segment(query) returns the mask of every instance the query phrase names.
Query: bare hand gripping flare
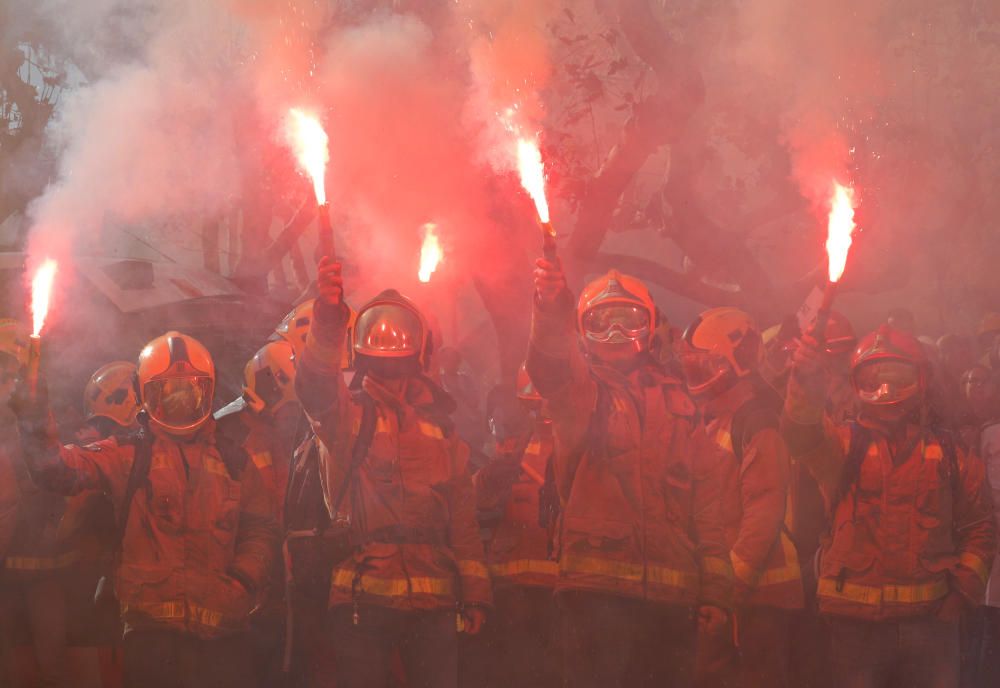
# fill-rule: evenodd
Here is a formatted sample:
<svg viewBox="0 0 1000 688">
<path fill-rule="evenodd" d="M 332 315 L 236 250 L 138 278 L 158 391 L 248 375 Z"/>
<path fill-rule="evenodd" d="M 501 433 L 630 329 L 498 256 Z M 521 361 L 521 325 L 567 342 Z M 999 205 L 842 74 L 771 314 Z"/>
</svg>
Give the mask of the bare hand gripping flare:
<svg viewBox="0 0 1000 688">
<path fill-rule="evenodd" d="M 823 341 L 839 282 L 845 270 L 847 258 L 852 244 L 852 235 L 856 227 L 854 219 L 854 190 L 849 186 L 844 186 L 835 181 L 828 220 L 828 232 L 826 244 L 826 250 L 828 258 L 828 280 L 824 289 L 823 300 L 817 314 L 813 335 L 819 341 Z"/>
<path fill-rule="evenodd" d="M 51 297 L 58 266 L 55 260 L 47 258 L 39 266 L 32 280 L 31 291 L 31 305 L 33 328 L 29 340 L 29 347 L 27 369 L 27 379 L 31 401 L 37 400 L 41 350 L 41 332 L 45 325 L 51 303 Z"/>
<path fill-rule="evenodd" d="M 329 205 L 326 198 L 325 183 L 326 167 L 329 161 L 329 138 L 317 116 L 293 107 L 289 111 L 286 129 L 286 136 L 302 172 L 309 177 L 312 182 L 316 201 L 318 205 L 319 237 L 318 251 L 320 256 L 335 257 L 334 237 L 329 215 Z"/>
</svg>

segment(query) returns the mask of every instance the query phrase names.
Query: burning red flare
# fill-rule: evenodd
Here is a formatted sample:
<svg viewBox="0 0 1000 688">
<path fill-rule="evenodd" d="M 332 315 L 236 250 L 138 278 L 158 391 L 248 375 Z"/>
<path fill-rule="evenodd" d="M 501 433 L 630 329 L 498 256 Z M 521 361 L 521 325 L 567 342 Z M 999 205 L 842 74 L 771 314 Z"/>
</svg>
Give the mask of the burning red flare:
<svg viewBox="0 0 1000 688">
<path fill-rule="evenodd" d="M 294 108 L 289 110 L 286 126 L 286 136 L 301 169 L 312 181 L 317 203 L 322 206 L 326 204 L 325 178 L 326 168 L 329 159 L 328 136 L 319 120 L 316 116 L 299 109 Z"/>
<path fill-rule="evenodd" d="M 420 264 L 418 274 L 418 278 L 420 282 L 425 283 L 429 282 L 433 274 L 436 270 L 443 258 L 443 251 L 438 237 L 436 231 L 436 225 L 433 223 L 428 223 L 423 226 L 424 236 L 420 257 Z"/>
<path fill-rule="evenodd" d="M 518 168 L 521 184 L 534 202 L 540 222 L 546 224 L 550 222 L 550 216 L 548 203 L 545 192 L 545 170 L 540 150 L 536 141 L 522 137 L 519 137 L 517 145 Z"/>
<path fill-rule="evenodd" d="M 835 181 L 828 222 L 828 235 L 826 243 L 826 250 L 828 255 L 829 281 L 836 284 L 842 276 L 846 266 L 847 257 L 852 243 L 852 235 L 856 226 L 854 220 L 854 192 L 851 187 L 842 185 Z"/>
<path fill-rule="evenodd" d="M 55 260 L 48 258 L 38 268 L 32 280 L 31 293 L 31 306 L 33 325 L 33 336 L 39 336 L 44 325 L 50 308 L 51 297 L 58 266 Z"/>
</svg>

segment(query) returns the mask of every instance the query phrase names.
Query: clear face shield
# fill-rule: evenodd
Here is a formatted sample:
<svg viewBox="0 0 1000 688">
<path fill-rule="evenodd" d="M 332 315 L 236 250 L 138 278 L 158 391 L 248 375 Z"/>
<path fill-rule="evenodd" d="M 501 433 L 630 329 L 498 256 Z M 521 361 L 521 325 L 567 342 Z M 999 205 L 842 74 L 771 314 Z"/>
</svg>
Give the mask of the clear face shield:
<svg viewBox="0 0 1000 688">
<path fill-rule="evenodd" d="M 182 432 L 189 431 L 195 428 L 207 419 L 211 412 L 214 387 L 214 381 L 210 376 L 200 375 L 186 375 L 188 376 L 168 377 L 162 376 L 146 383 L 143 388 L 143 396 L 144 406 L 151 418 L 169 431 Z"/>
<path fill-rule="evenodd" d="M 424 337 L 423 325 L 418 315 L 408 308 L 396 303 L 376 304 L 359 315 L 354 331 L 354 348 L 357 353 L 377 358 L 400 358 L 420 355 Z"/>
<path fill-rule="evenodd" d="M 877 360 L 860 366 L 854 373 L 854 381 L 860 399 L 867 404 L 879 406 L 888 406 L 900 404 L 919 395 L 921 388 L 920 371 L 916 365 L 904 361 L 892 360 Z"/>
</svg>

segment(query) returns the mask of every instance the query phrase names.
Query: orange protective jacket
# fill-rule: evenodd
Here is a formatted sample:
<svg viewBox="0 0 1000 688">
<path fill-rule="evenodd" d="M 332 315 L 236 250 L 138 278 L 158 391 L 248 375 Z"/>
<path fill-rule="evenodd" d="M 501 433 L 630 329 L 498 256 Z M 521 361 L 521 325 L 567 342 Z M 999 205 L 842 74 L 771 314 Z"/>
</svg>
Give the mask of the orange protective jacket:
<svg viewBox="0 0 1000 688">
<path fill-rule="evenodd" d="M 475 495 L 468 469 L 469 448 L 450 430 L 443 412 L 449 398 L 422 376 L 409 378 L 400 397 L 366 377 L 362 389 L 373 402 L 376 420 L 374 437 L 366 455 L 351 477 L 346 497 L 337 512 L 349 515 L 354 554 L 336 566 L 331 579 L 329 606 L 357 603 L 412 610 L 491 604 L 491 586 L 475 515 Z M 346 477 L 363 415 L 362 402 L 347 389 L 341 371 L 341 348 L 345 339 L 346 313 L 318 304 L 296 380 L 299 396 L 322 443 L 320 457 L 325 497 L 333 521 L 338 521 L 334 501 Z"/>
<path fill-rule="evenodd" d="M 694 406 L 679 382 L 651 363 L 626 377 L 610 369 L 589 368 L 578 347 L 571 300 L 568 294 L 560 306 L 547 311 L 535 304 L 527 368 L 552 417 L 555 440 L 554 466 L 562 507 L 558 555 L 560 572 L 557 589 L 589 590 L 668 604 L 730 606 L 732 577 L 720 508 L 723 488 L 717 479 L 723 457 L 697 420 Z"/>
<path fill-rule="evenodd" d="M 793 456 L 809 467 L 824 494 L 833 524 L 822 545 L 817 593 L 821 612 L 873 620 L 904 618 L 931 614 L 950 591 L 958 591 L 972 604 L 981 605 L 997 543 L 992 501 L 982 460 L 955 446 L 956 457 L 948 457 L 948 443 L 916 426 L 910 426 L 901 445 L 914 447 L 907 456 L 895 458 L 885 437 L 873 428 L 858 467 L 847 466 L 853 426 L 834 425 L 824 418 L 822 400 L 814 400 L 794 375 L 790 382 L 782 421 L 783 431 Z"/>
<path fill-rule="evenodd" d="M 539 524 L 540 493 L 554 448 L 550 427 L 544 425 L 534 433 L 521 458 L 519 472 L 512 486 L 491 484 L 489 469 L 480 470 L 474 477 L 480 508 L 486 509 L 503 508 L 503 515 L 487 546 L 487 558 L 495 586 L 517 585 L 553 588 L 558 576 L 558 564 L 550 556 L 551 532 Z M 507 457 L 499 457 L 493 461 L 511 460 Z"/>
<path fill-rule="evenodd" d="M 729 468 L 723 474 L 723 483 L 729 496 L 723 506 L 727 540 L 735 579 L 734 598 L 737 605 L 774 607 L 786 609 L 800 609 L 805 605 L 801 574 L 796 550 L 784 527 L 784 523 L 790 464 L 787 447 L 776 427 L 755 427 L 749 420 L 743 429 L 742 458 L 737 459 L 732 435 L 735 413 L 730 412 L 713 419 L 707 427 L 707 432 L 727 455 Z"/>
<path fill-rule="evenodd" d="M 236 476 L 231 475 L 216 444 L 215 424 L 211 421 L 190 441 L 181 443 L 154 430 L 151 462 L 147 483 L 134 492 L 114 583 L 127 631 L 140 628 L 171 629 L 206 638 L 216 638 L 243 629 L 255 601 L 255 591 L 263 583 L 277 549 L 276 507 L 253 462 L 247 458 Z M 25 444 L 35 478 L 51 490 L 70 495 L 96 488 L 110 495 L 120 519 L 136 447 L 134 442 L 112 438 L 84 447 L 72 445 L 59 447 L 54 438 L 39 439 Z"/>
</svg>

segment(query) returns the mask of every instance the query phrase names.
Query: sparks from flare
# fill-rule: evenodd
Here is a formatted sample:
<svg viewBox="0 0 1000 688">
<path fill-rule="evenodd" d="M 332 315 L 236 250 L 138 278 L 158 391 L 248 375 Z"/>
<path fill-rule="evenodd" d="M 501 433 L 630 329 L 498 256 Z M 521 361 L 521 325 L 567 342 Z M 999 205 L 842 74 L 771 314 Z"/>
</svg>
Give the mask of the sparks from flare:
<svg viewBox="0 0 1000 688">
<path fill-rule="evenodd" d="M 443 252 L 439 238 L 436 232 L 437 226 L 433 223 L 428 223 L 423 226 L 424 237 L 421 249 L 418 276 L 419 281 L 423 283 L 428 283 L 443 258 Z"/>
<path fill-rule="evenodd" d="M 545 191 L 545 172 L 543 160 L 537 141 L 523 137 L 519 137 L 517 143 L 517 158 L 518 170 L 522 186 L 534 202 L 540 222 L 546 224 L 550 222 L 550 213 Z"/>
<path fill-rule="evenodd" d="M 31 293 L 31 306 L 33 325 L 33 336 L 39 336 L 44 325 L 50 308 L 51 297 L 58 266 L 55 260 L 48 258 L 41 263 L 32 280 Z"/>
<path fill-rule="evenodd" d="M 288 143 L 292 149 L 300 168 L 312 181 L 317 203 L 321 206 L 326 204 L 325 178 L 326 168 L 329 161 L 329 138 L 318 117 L 297 108 L 289 109 L 285 130 Z"/>
<path fill-rule="evenodd" d="M 834 283 L 839 281 L 845 270 L 847 258 L 852 242 L 852 235 L 856 226 L 854 220 L 854 190 L 849 186 L 844 186 L 835 181 L 828 222 L 828 234 L 826 244 L 826 251 L 828 256 L 829 282 Z"/>
</svg>

